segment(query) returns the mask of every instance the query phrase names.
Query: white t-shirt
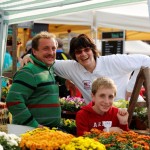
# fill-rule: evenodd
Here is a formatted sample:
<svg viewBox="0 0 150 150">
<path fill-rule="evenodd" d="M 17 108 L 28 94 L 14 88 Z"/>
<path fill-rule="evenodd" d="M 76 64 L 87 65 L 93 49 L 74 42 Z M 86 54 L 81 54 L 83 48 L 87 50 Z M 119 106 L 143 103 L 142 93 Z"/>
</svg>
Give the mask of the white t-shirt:
<svg viewBox="0 0 150 150">
<path fill-rule="evenodd" d="M 55 73 L 60 76 L 67 79 L 71 80 L 80 91 L 82 93 L 84 100 L 85 98 L 86 103 L 89 103 L 91 100 L 91 87 L 93 80 L 94 80 L 99 77 L 106 76 L 104 77 L 109 77 L 114 80 L 114 81 L 117 86 L 117 91 L 116 100 L 123 99 L 125 99 L 125 95 L 126 89 L 128 92 L 132 92 L 136 78 L 140 68 L 143 66 L 146 67 L 150 67 L 150 57 L 146 56 L 147 55 L 134 54 L 130 55 L 122 54 L 115 54 L 117 55 L 100 56 L 96 61 L 96 67 L 92 73 L 88 71 L 81 65 L 77 62 L 73 60 L 56 60 L 55 64 L 54 65 Z M 134 73 L 130 79 L 131 74 L 134 70 Z"/>
</svg>

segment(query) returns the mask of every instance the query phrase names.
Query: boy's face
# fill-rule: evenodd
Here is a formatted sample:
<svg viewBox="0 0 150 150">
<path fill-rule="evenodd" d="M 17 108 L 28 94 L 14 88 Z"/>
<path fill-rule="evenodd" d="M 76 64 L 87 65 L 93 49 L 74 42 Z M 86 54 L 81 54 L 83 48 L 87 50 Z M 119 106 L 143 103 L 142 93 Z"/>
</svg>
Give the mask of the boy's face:
<svg viewBox="0 0 150 150">
<path fill-rule="evenodd" d="M 115 95 L 114 90 L 109 88 L 106 89 L 105 87 L 105 89 L 101 88 L 100 87 L 94 96 L 92 93 L 92 99 L 95 104 L 93 107 L 96 112 L 100 114 L 103 114 L 109 110 L 113 103 Z"/>
</svg>

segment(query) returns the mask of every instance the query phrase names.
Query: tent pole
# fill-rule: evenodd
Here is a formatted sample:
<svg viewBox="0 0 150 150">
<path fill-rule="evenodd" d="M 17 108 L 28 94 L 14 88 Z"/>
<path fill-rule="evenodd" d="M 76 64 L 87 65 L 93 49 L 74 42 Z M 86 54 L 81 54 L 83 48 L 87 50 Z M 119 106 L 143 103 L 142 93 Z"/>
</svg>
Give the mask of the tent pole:
<svg viewBox="0 0 150 150">
<path fill-rule="evenodd" d="M 97 43 L 97 27 L 96 16 L 96 12 L 94 11 L 91 13 L 93 14 L 93 18 L 91 30 L 92 30 L 91 33 L 92 31 L 91 35 L 92 33 L 92 38 L 95 42 L 96 45 Z"/>
<path fill-rule="evenodd" d="M 148 0 L 148 6 L 149 16 L 149 20 L 150 18 L 150 0 Z"/>
<path fill-rule="evenodd" d="M 13 62 L 12 71 L 12 75 L 14 75 L 17 70 L 17 30 L 18 26 L 19 25 L 15 24 L 13 25 L 12 26 L 13 32 L 12 39 L 13 43 L 12 41 L 12 52 Z"/>
<path fill-rule="evenodd" d="M 1 96 L 2 90 L 2 78 L 3 66 L 4 60 L 6 49 L 7 36 L 8 32 L 7 34 L 8 30 L 8 25 L 3 19 L 3 12 L 0 17 L 0 36 L 1 34 L 0 39 L 0 100 L 1 102 L 1 98 L 2 94 Z"/>
</svg>

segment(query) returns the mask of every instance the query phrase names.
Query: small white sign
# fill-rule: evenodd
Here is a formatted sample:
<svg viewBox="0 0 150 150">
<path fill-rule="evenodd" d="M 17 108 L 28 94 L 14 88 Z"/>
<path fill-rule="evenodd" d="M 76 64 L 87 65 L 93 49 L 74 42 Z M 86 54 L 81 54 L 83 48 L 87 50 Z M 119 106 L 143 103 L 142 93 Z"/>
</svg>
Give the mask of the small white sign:
<svg viewBox="0 0 150 150">
<path fill-rule="evenodd" d="M 104 121 L 102 122 L 104 127 L 106 128 L 106 132 L 109 132 L 109 130 L 112 125 L 112 121 Z"/>
</svg>

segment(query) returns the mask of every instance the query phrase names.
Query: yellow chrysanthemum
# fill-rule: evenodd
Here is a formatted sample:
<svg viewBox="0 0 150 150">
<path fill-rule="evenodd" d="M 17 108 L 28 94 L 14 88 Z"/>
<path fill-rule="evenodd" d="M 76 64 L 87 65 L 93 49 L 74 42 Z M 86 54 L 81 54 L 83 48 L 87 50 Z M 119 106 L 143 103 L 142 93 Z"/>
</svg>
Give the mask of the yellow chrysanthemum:
<svg viewBox="0 0 150 150">
<path fill-rule="evenodd" d="M 74 136 L 70 134 L 65 133 L 61 131 L 53 130 L 48 129 L 50 128 L 37 128 L 22 135 L 21 138 L 20 146 L 22 149 L 27 148 L 29 148 L 31 150 L 41 149 L 46 150 L 44 149 L 49 150 L 55 150 L 59 148 L 62 144 L 68 144 L 70 141 Z"/>
<path fill-rule="evenodd" d="M 74 150 L 78 149 L 83 150 L 88 150 L 86 149 L 91 150 L 95 150 L 93 149 L 102 150 L 106 150 L 105 146 L 97 141 L 96 141 L 93 139 L 86 137 L 76 137 L 78 138 L 73 138 L 69 144 L 67 145 L 63 144 L 60 149 L 63 150 Z"/>
</svg>

